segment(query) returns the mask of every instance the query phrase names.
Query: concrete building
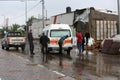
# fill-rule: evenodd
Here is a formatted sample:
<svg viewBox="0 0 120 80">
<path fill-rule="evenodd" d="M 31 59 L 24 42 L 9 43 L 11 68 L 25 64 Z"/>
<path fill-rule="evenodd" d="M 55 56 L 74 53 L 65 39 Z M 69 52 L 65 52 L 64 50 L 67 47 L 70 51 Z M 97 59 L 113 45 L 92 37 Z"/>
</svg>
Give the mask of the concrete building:
<svg viewBox="0 0 120 80">
<path fill-rule="evenodd" d="M 96 9 L 92 7 L 88 8 L 80 9 L 76 9 L 75 11 L 71 11 L 71 8 L 69 7 L 67 7 L 65 13 L 59 14 L 53 16 L 52 15 L 50 19 L 45 20 L 45 25 L 50 24 L 56 24 L 58 23 L 69 24 L 73 32 L 73 35 L 76 36 L 76 31 L 81 31 L 84 35 L 86 31 L 90 31 L 88 32 L 90 33 L 92 38 L 94 38 L 94 39 L 99 41 L 100 40 L 104 40 L 102 39 L 107 38 L 117 34 L 118 33 L 117 29 L 118 31 L 118 24 L 117 26 L 118 19 L 118 15 L 112 11 L 104 9 Z M 34 19 L 31 28 L 33 30 L 33 34 L 34 38 L 38 38 L 38 35 L 42 33 L 41 32 L 43 28 L 42 23 L 42 19 Z"/>
<path fill-rule="evenodd" d="M 32 29 L 33 33 L 33 37 L 36 39 L 38 39 L 40 34 L 42 33 L 43 28 L 43 24 L 42 19 L 33 19 L 32 24 L 33 25 L 29 27 Z M 50 19 L 45 19 L 45 25 L 46 25 L 50 24 Z"/>
<path fill-rule="evenodd" d="M 75 11 L 71 11 L 71 8 L 69 7 L 66 8 L 66 13 L 64 13 L 52 16 L 51 19 L 51 23 L 55 24 L 58 23 L 65 23 L 70 25 L 73 30 L 74 36 L 76 32 L 74 31 L 81 31 L 84 35 L 86 31 L 90 31 L 88 32 L 92 35 L 90 36 L 96 40 L 104 40 L 102 39 L 107 38 L 117 34 L 118 33 L 117 29 L 118 31 L 117 21 L 118 23 L 118 15 L 113 11 L 102 9 L 96 9 L 92 7 L 88 8 L 80 9 L 76 9 Z"/>
</svg>

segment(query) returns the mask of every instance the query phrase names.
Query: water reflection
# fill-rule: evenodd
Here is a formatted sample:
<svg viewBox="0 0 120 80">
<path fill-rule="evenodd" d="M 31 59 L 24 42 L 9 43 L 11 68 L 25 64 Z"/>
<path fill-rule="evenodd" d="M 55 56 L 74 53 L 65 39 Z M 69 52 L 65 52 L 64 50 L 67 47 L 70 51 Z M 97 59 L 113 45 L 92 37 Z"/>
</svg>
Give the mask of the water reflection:
<svg viewBox="0 0 120 80">
<path fill-rule="evenodd" d="M 59 66 L 62 67 L 63 67 L 63 55 L 61 53 L 59 56 Z"/>
<path fill-rule="evenodd" d="M 97 54 L 96 59 L 96 74 L 99 75 L 103 74 L 104 73 L 103 69 L 104 71 L 103 66 L 104 68 L 104 63 L 103 59 L 102 54 Z"/>
<path fill-rule="evenodd" d="M 84 50 L 83 56 L 83 60 L 84 60 L 88 61 L 89 59 L 88 60 L 89 56 L 89 51 L 87 49 L 85 52 Z"/>
<path fill-rule="evenodd" d="M 45 53 L 42 53 L 42 59 L 43 63 L 47 63 L 48 62 L 48 58 L 49 54 Z"/>
<path fill-rule="evenodd" d="M 96 51 L 94 52 L 87 50 L 86 49 L 83 53 L 83 56 L 78 56 L 76 50 L 75 52 L 75 48 L 71 53 L 71 55 L 69 56 L 65 54 L 60 55 L 57 53 L 53 54 L 55 53 L 47 54 L 39 54 L 32 59 L 36 60 L 41 62 L 37 62 L 40 63 L 42 62 L 46 64 L 43 64 L 44 66 L 53 70 L 59 71 L 66 74 L 72 76 L 70 75 L 74 75 L 77 79 L 78 77 L 78 80 L 82 77 L 84 77 L 82 76 L 89 77 L 84 75 L 91 75 L 97 77 L 107 77 L 105 76 L 109 77 L 114 76 L 112 77 L 119 78 L 120 78 L 119 75 L 120 77 L 120 56 L 116 55 L 103 54 Z M 39 59 L 34 59 L 34 58 L 38 58 Z M 93 80 L 97 80 L 95 79 L 90 79 Z M 71 57 L 72 59 L 69 58 Z M 102 78 L 101 80 L 103 80 Z M 107 80 L 109 80 L 108 78 Z M 119 80 L 120 80 L 120 79 L 117 79 Z"/>
<path fill-rule="evenodd" d="M 88 65 L 89 61 L 89 51 L 87 50 L 85 51 L 79 56 L 74 60 L 73 65 L 73 69 L 74 73 L 72 73 L 78 75 L 76 77 L 81 77 L 79 75 L 82 75 L 85 69 L 87 63 Z"/>
<path fill-rule="evenodd" d="M 81 60 L 80 58 L 76 58 L 76 59 L 73 63 L 73 68 L 74 74 L 76 74 L 81 75 L 84 69 L 85 65 L 81 63 L 83 62 Z"/>
<path fill-rule="evenodd" d="M 120 67 L 119 66 L 120 66 L 120 61 L 119 61 L 120 59 L 118 55 L 107 55 L 107 54 L 102 54 L 100 53 L 96 55 L 96 73 L 97 75 L 102 76 L 104 75 L 105 76 L 105 75 L 109 75 L 109 76 L 112 75 L 112 76 L 118 76 L 118 73 L 120 73 L 119 69 L 120 70 Z M 119 75 L 120 75 L 120 74 Z"/>
</svg>

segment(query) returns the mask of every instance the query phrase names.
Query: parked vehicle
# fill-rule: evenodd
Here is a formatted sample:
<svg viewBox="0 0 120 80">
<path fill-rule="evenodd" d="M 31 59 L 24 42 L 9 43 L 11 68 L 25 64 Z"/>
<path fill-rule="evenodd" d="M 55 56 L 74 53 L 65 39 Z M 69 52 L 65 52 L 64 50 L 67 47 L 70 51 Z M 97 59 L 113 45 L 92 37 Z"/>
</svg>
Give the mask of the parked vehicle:
<svg viewBox="0 0 120 80">
<path fill-rule="evenodd" d="M 9 32 L 7 33 L 6 34 L 2 40 L 1 43 L 2 49 L 10 50 L 8 49 L 11 47 L 15 47 L 18 51 L 18 49 L 20 46 L 23 52 L 25 48 L 26 38 L 25 36 L 24 38 L 20 32 Z"/>
<path fill-rule="evenodd" d="M 102 41 L 101 44 L 101 52 L 105 53 L 116 54 L 120 54 L 120 34 L 118 34 L 111 37 L 112 38 L 107 38 Z"/>
<path fill-rule="evenodd" d="M 68 54 L 69 54 L 73 46 L 73 37 L 71 29 L 69 25 L 65 24 L 51 24 L 47 26 L 43 29 L 43 34 L 44 32 L 46 36 L 47 35 L 50 40 L 50 43 L 48 45 L 48 50 L 50 51 L 57 50 L 58 52 L 59 48 L 58 42 L 61 37 L 66 35 L 70 36 L 68 38 L 64 40 L 63 45 L 63 49 L 65 52 L 66 50 Z"/>
</svg>

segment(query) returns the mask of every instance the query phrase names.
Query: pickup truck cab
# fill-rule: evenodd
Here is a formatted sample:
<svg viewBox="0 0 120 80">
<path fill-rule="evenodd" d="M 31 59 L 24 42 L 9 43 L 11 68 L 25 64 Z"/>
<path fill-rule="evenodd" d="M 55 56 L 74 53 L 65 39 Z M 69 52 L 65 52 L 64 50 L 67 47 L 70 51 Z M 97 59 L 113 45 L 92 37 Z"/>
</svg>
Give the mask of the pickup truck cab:
<svg viewBox="0 0 120 80">
<path fill-rule="evenodd" d="M 27 37 L 21 36 L 23 35 L 19 32 L 9 32 L 7 33 L 6 34 L 2 40 L 1 43 L 2 49 L 10 50 L 8 49 L 11 47 L 15 47 L 18 51 L 18 49 L 20 46 L 23 52 L 25 48 L 26 38 Z"/>
</svg>

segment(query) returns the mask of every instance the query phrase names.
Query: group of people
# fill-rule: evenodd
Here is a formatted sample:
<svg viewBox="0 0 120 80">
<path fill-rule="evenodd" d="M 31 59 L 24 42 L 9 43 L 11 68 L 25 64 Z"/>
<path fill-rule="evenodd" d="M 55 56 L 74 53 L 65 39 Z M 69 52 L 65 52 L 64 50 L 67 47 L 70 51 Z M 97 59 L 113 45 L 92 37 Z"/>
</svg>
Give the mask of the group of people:
<svg viewBox="0 0 120 80">
<path fill-rule="evenodd" d="M 47 46 L 48 48 L 47 44 L 49 43 L 49 39 L 43 32 L 42 37 L 41 35 L 39 41 L 42 46 L 41 47 L 41 52 L 43 53 L 47 53 L 48 49 Z M 34 45 L 33 40 L 32 30 L 31 29 L 28 33 L 28 39 L 30 52 L 31 58 L 34 54 L 34 51 L 33 53 L 34 49 Z"/>
<path fill-rule="evenodd" d="M 84 36 L 79 30 L 76 35 L 77 39 L 77 47 L 79 51 L 79 55 L 81 55 L 81 54 L 84 50 L 84 45 L 86 42 L 86 47 L 88 45 L 88 41 L 90 37 L 90 33 L 88 32 L 84 33 L 86 34 Z"/>
<path fill-rule="evenodd" d="M 84 45 L 86 41 L 86 45 L 88 45 L 88 41 L 90 37 L 90 36 L 89 32 L 86 32 L 84 36 L 79 30 L 76 35 L 77 39 L 77 46 L 79 51 L 79 55 L 81 55 L 81 54 L 84 50 Z M 41 52 L 43 53 L 47 53 L 48 49 L 48 44 L 50 41 L 48 37 L 43 33 L 42 34 L 40 37 L 39 41 L 42 46 L 41 47 Z M 32 30 L 30 30 L 28 34 L 29 50 L 30 49 L 31 56 L 35 55 L 34 54 L 33 50 L 34 52 L 34 48 L 33 39 Z M 58 42 L 59 46 L 59 52 L 62 53 L 61 50 L 62 52 L 62 45 L 63 41 L 68 37 L 67 35 L 62 37 L 61 38 Z M 45 50 L 44 51 L 44 49 L 45 49 Z"/>
</svg>

